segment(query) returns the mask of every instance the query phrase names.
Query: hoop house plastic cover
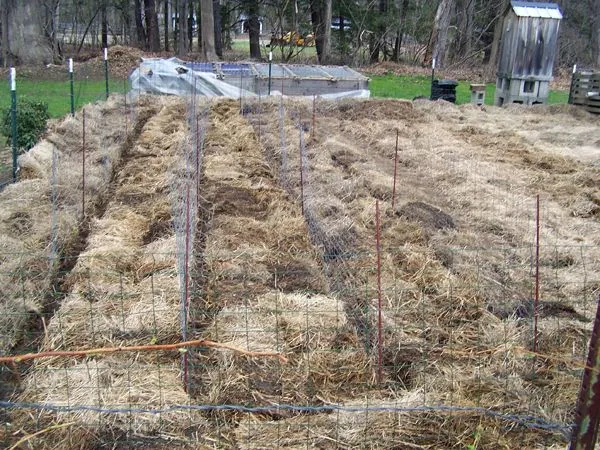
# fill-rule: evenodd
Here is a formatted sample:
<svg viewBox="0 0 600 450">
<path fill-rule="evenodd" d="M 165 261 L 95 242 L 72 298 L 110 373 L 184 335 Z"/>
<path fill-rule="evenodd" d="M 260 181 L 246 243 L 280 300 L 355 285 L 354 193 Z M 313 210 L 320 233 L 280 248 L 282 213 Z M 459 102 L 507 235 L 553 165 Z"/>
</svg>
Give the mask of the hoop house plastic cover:
<svg viewBox="0 0 600 450">
<path fill-rule="evenodd" d="M 176 58 L 168 59 L 144 59 L 138 68 L 130 75 L 131 94 L 134 98 L 140 94 L 176 95 L 181 96 L 189 95 L 193 93 L 210 97 L 222 96 L 232 98 L 255 96 L 252 92 L 233 86 L 219 79 L 215 73 L 207 72 L 205 66 L 191 68 L 182 61 Z"/>
<path fill-rule="evenodd" d="M 135 98 L 141 94 L 173 95 L 184 96 L 194 93 L 210 97 L 221 96 L 231 98 L 248 97 L 257 95 L 252 89 L 257 89 L 255 82 L 260 79 L 265 80 L 268 69 L 268 64 L 238 63 L 193 63 L 185 62 L 176 58 L 168 59 L 144 59 L 138 68 L 134 70 L 130 76 L 131 96 Z M 291 66 L 286 66 L 297 79 L 303 74 L 295 72 L 309 69 L 323 77 L 331 77 L 332 70 L 337 70 L 336 75 L 358 76 L 365 80 L 368 78 L 343 67 L 324 67 L 327 72 L 317 66 Z M 341 89 L 333 92 L 325 92 L 321 89 L 315 89 L 314 95 L 324 98 L 333 99 L 347 97 L 357 97 L 368 98 L 371 94 L 368 89 L 345 90 Z M 285 78 L 286 70 L 281 66 L 273 64 L 273 77 Z M 271 95 L 282 95 L 277 90 L 273 90 Z M 309 73 L 307 80 L 312 79 Z M 239 79 L 241 84 L 235 85 Z"/>
</svg>

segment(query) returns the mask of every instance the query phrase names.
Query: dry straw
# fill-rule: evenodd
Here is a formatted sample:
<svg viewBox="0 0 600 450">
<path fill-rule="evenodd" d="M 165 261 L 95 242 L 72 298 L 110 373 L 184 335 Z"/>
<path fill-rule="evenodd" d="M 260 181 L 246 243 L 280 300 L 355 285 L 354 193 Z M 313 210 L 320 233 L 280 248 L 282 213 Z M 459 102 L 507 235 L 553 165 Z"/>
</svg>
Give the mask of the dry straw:
<svg viewBox="0 0 600 450">
<path fill-rule="evenodd" d="M 23 332 L 46 306 L 51 285 L 57 274 L 57 255 L 69 257 L 72 247 L 77 244 L 80 229 L 82 206 L 82 116 L 79 111 L 75 116 L 51 123 L 47 137 L 29 151 L 19 157 L 20 182 L 9 186 L 0 193 L 0 239 L 3 243 L 0 272 L 4 288 L 0 308 L 1 313 L 0 328 L 2 339 L 0 352 L 7 352 L 20 342 Z M 105 103 L 86 107 L 86 124 L 89 137 L 86 147 L 88 162 L 86 170 L 86 209 L 91 210 L 102 201 L 110 180 L 114 166 L 119 162 L 123 148 L 125 130 L 121 125 L 124 108 L 122 99 L 112 98 Z M 53 178 L 53 160 L 55 165 Z"/>
<path fill-rule="evenodd" d="M 70 292 L 48 325 L 43 350 L 79 350 L 93 347 L 176 342 L 180 340 L 179 307 L 179 282 L 177 277 L 173 227 L 164 225 L 171 218 L 168 206 L 170 181 L 180 150 L 186 139 L 183 105 L 180 101 L 167 99 L 158 102 L 159 112 L 149 119 L 136 142 L 126 155 L 115 177 L 116 187 L 103 215 L 91 222 L 86 248 L 80 255 L 69 277 Z M 139 354 L 131 359 L 126 355 L 99 357 L 82 362 L 63 360 L 37 362 L 34 366 L 21 398 L 25 401 L 37 401 L 74 406 L 93 406 L 105 409 L 132 408 L 163 409 L 173 405 L 184 405 L 190 402 L 180 378 L 178 359 L 157 354 Z M 200 425 L 204 423 L 197 413 L 175 411 L 163 414 L 108 414 L 82 410 L 58 415 L 42 414 L 42 420 L 72 421 L 82 428 L 104 424 L 106 434 L 124 431 L 140 434 L 181 430 L 189 424 Z"/>
<path fill-rule="evenodd" d="M 499 411 L 536 414 L 550 421 L 566 423 L 576 397 L 578 372 L 573 373 L 574 362 L 582 359 L 594 302 L 587 300 L 594 287 L 587 282 L 591 265 L 596 271 L 598 223 L 573 217 L 572 210 L 580 211 L 579 217 L 595 214 L 591 199 L 597 194 L 596 169 L 574 159 L 575 152 L 561 146 L 577 140 L 568 126 L 584 127 L 583 133 L 598 131 L 597 125 L 549 108 L 549 121 L 570 137 L 550 138 L 543 133 L 550 125 L 540 120 L 537 113 L 491 109 L 487 113 L 467 106 L 458 108 L 447 103 L 422 101 L 404 105 L 384 101 L 328 103 L 323 101 L 318 109 L 317 128 L 329 130 L 310 144 L 307 183 L 309 218 L 314 224 L 313 240 L 324 250 L 342 244 L 349 257 L 329 262 L 329 285 L 350 288 L 353 294 L 340 297 L 356 314 L 363 337 L 374 344 L 374 330 L 377 315 L 374 261 L 374 200 L 384 201 L 382 231 L 384 251 L 382 271 L 384 335 L 388 379 L 407 389 L 424 391 L 423 405 L 434 399 L 450 405 L 480 405 Z M 544 199 L 542 241 L 549 245 L 541 254 L 557 253 L 542 263 L 542 304 L 559 304 L 547 309 L 540 326 L 540 342 L 544 342 L 546 356 L 535 365 L 527 352 L 532 340 L 528 325 L 532 312 L 527 306 L 532 294 L 533 199 L 540 190 Z M 292 196 L 299 198 L 299 151 L 280 148 L 277 108 L 265 108 L 267 155 L 276 168 L 283 151 L 287 151 Z M 448 434 L 433 426 L 437 436 L 448 436 L 438 446 L 470 445 L 465 436 L 478 430 L 473 424 L 461 429 L 461 414 L 445 419 Z M 288 141 L 299 133 L 288 123 L 303 123 L 310 113 L 306 103 L 288 101 L 285 133 Z M 399 207 L 394 211 L 389 206 L 392 184 L 395 131 L 399 130 Z M 423 415 L 414 418 L 424 440 L 406 442 L 422 445 L 436 443 L 436 436 L 425 432 L 432 422 Z M 527 433 L 525 448 L 544 441 L 544 433 Z M 517 122 L 528 124 L 528 133 L 516 131 Z M 587 204 L 573 184 L 584 185 Z M 491 441 L 504 442 L 494 430 Z M 442 212 L 448 213 L 452 221 L 442 220 Z M 539 136 L 539 143 L 528 139 L 528 135 Z M 430 213 L 440 209 L 439 218 Z"/>
</svg>

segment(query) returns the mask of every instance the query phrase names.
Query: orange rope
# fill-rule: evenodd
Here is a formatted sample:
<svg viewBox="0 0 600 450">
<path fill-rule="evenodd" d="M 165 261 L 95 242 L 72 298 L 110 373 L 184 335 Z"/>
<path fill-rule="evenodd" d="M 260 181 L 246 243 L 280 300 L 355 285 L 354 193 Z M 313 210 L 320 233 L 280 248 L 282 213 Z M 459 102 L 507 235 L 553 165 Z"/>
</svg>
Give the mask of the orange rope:
<svg viewBox="0 0 600 450">
<path fill-rule="evenodd" d="M 207 340 L 194 340 L 171 344 L 145 345 L 117 347 L 107 347 L 76 351 L 50 351 L 11 356 L 0 357 L 0 363 L 17 363 L 30 360 L 54 357 L 80 357 L 121 352 L 150 351 L 165 351 L 178 350 L 190 347 L 206 347 L 229 350 L 245 356 L 256 357 L 275 357 L 285 364 L 288 360 L 279 352 L 255 352 L 243 350 L 230 345 Z"/>
</svg>

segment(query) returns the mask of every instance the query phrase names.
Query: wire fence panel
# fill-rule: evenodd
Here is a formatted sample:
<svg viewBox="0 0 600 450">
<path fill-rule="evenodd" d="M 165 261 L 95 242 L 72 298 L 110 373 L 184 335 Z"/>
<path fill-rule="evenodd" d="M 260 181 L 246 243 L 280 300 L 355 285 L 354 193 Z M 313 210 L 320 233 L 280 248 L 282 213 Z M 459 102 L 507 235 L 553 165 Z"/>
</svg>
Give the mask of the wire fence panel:
<svg viewBox="0 0 600 450">
<path fill-rule="evenodd" d="M 83 111 L 53 124 L 44 140 L 20 157 L 20 180 L 0 191 L 0 313 L 1 439 L 4 446 L 28 445 L 34 448 L 92 448 L 104 446 L 255 448 L 562 448 L 568 440 L 600 286 L 595 156 L 574 154 L 586 141 L 570 132 L 596 133 L 598 124 L 560 110 L 491 109 L 426 102 L 301 99 L 274 97 L 211 100 L 197 96 L 192 84 L 187 98 L 135 95 L 86 106 Z M 545 135 L 549 127 L 561 125 L 564 135 Z"/>
</svg>

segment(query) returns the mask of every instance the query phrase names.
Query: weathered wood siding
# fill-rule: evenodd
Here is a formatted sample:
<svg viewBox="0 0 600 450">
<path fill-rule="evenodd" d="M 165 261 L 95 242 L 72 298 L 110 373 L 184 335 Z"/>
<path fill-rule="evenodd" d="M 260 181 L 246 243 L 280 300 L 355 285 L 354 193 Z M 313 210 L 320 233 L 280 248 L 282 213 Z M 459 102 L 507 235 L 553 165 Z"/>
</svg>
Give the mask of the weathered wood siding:
<svg viewBox="0 0 600 450">
<path fill-rule="evenodd" d="M 519 17 L 510 8 L 504 19 L 504 26 L 498 70 L 498 77 L 523 79 L 534 78 L 540 80 L 548 80 L 552 78 L 552 73 L 559 28 L 560 20 L 554 19 L 531 17 Z"/>
</svg>

